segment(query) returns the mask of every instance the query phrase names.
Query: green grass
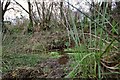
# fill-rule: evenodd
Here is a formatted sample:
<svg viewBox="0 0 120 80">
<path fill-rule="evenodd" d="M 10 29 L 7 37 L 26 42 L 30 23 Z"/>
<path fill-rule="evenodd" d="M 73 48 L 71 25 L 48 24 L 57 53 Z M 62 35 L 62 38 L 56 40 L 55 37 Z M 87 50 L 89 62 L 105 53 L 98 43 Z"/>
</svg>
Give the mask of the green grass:
<svg viewBox="0 0 120 80">
<path fill-rule="evenodd" d="M 47 56 L 46 55 L 34 54 L 18 54 L 12 53 L 14 54 L 3 54 L 2 61 L 3 65 L 2 63 L 2 71 L 5 72 L 13 69 L 19 67 L 24 67 L 24 66 L 28 67 L 35 66 L 35 65 L 37 62 L 47 58 Z"/>
<path fill-rule="evenodd" d="M 30 35 L 22 35 L 19 33 L 15 33 L 17 34 L 10 34 L 12 35 L 7 34 L 5 40 L 3 42 L 2 49 L 1 53 L 2 51 L 2 57 L 1 55 L 2 59 L 2 71 L 3 73 L 18 67 L 24 67 L 24 66 L 28 67 L 35 66 L 33 65 L 37 64 L 37 62 L 42 60 L 48 58 L 49 55 L 44 52 L 38 51 L 40 52 L 36 51 L 35 51 L 33 55 L 33 52 L 29 51 L 30 52 L 26 52 L 26 48 L 27 49 L 33 50 L 31 49 L 35 46 L 33 45 L 35 44 L 29 43 Z"/>
</svg>

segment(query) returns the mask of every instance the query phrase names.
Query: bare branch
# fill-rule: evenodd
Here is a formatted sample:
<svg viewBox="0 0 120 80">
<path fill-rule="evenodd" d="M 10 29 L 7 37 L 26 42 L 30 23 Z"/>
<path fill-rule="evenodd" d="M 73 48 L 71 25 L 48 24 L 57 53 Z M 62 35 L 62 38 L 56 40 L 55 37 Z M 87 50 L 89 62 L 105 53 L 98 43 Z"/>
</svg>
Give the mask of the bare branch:
<svg viewBox="0 0 120 80">
<path fill-rule="evenodd" d="M 14 2 L 18 5 L 29 14 L 29 12 L 19 3 L 15 0 L 12 1 L 16 1 Z"/>
<path fill-rule="evenodd" d="M 35 5 L 36 3 L 37 10 L 40 20 L 41 20 L 40 14 L 41 16 L 40 12 L 37 1 L 35 0 Z"/>
<path fill-rule="evenodd" d="M 13 9 L 11 10 L 16 10 L 13 8 L 8 8 L 7 11 Z"/>
<path fill-rule="evenodd" d="M 7 10 L 7 9 L 11 2 L 9 1 L 11 0 L 7 0 L 7 1 L 3 10 L 2 15 L 3 17 L 4 15 Z M 3 2 L 2 5 L 3 7 Z"/>
</svg>

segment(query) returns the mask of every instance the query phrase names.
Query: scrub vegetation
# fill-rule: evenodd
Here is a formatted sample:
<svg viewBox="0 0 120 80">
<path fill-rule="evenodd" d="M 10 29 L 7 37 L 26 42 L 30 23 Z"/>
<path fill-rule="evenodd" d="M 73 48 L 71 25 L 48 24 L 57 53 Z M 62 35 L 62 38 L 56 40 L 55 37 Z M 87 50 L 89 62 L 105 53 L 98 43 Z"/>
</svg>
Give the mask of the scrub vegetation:
<svg viewBox="0 0 120 80">
<path fill-rule="evenodd" d="M 120 79 L 120 1 L 113 3 L 117 5 L 113 8 L 112 2 L 97 2 L 99 3 L 91 2 L 86 2 L 87 5 L 89 5 L 89 12 L 86 12 L 82 9 L 76 7 L 68 1 L 62 2 L 44 2 L 44 0 L 39 3 L 36 0 L 32 2 L 32 1 L 28 2 L 28 6 L 29 10 L 25 10 L 24 6 L 17 2 L 17 0 L 13 0 L 15 4 L 21 7 L 29 15 L 29 19 L 25 18 L 26 17 L 21 16 L 21 18 L 16 19 L 16 24 L 8 22 L 2 21 L 4 23 L 2 33 L 3 33 L 2 38 L 2 51 L 0 48 L 0 52 L 2 52 L 2 68 L 1 72 L 3 80 L 11 78 L 28 78 L 30 79 L 43 78 L 92 78 L 100 80 L 104 78 L 106 79 L 111 78 Z M 9 0 L 3 3 L 8 6 L 12 4 Z M 81 6 L 80 1 L 77 5 Z M 3 11 L 8 10 L 4 9 L 6 6 L 3 9 Z M 74 11 L 70 9 L 73 7 Z M 32 8 L 36 8 L 35 10 Z"/>
</svg>

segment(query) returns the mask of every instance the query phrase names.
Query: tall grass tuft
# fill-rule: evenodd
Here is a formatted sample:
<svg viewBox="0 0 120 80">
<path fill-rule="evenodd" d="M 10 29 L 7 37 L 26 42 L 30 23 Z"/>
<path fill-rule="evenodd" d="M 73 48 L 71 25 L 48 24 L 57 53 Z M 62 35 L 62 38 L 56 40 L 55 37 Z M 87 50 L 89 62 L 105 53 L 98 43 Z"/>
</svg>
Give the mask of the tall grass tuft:
<svg viewBox="0 0 120 80">
<path fill-rule="evenodd" d="M 109 24 L 112 29 L 111 29 L 112 31 L 117 33 L 117 31 L 115 27 L 117 26 L 117 22 L 116 24 L 113 19 L 112 24 L 110 21 L 110 15 L 108 11 L 108 3 L 104 3 L 104 8 L 103 10 L 100 6 L 100 4 L 97 4 L 98 7 L 93 6 L 93 15 L 89 16 L 84 13 L 69 3 L 73 8 L 77 9 L 80 14 L 84 15 L 84 19 L 82 20 L 78 20 L 80 21 L 79 26 L 79 28 L 76 27 L 76 25 L 74 17 L 70 11 L 68 16 L 70 17 L 69 19 L 69 23 L 68 23 L 70 26 L 69 33 L 70 31 L 69 35 L 74 41 L 76 45 L 75 49 L 74 50 L 78 51 L 78 53 L 74 53 L 74 57 L 76 62 L 76 64 L 73 69 L 66 77 L 66 78 L 70 77 L 73 78 L 77 76 L 77 77 L 88 78 L 98 78 L 99 80 L 106 76 L 101 75 L 105 73 L 105 72 L 103 68 L 105 66 L 101 64 L 101 60 L 105 59 L 105 56 L 111 56 L 111 51 L 113 51 L 116 46 L 115 44 L 116 40 L 116 39 L 109 34 L 108 28 L 107 24 Z M 85 30 L 87 27 L 87 33 Z M 82 42 L 80 41 L 81 39 L 82 41 Z M 107 66 L 106 68 L 108 68 Z"/>
</svg>

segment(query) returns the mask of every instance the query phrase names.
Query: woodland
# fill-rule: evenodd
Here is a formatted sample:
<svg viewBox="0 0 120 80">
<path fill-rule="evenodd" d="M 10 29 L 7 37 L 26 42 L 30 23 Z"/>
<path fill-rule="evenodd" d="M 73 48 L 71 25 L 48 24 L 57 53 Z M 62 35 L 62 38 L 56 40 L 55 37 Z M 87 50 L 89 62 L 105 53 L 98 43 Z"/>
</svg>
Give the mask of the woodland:
<svg viewBox="0 0 120 80">
<path fill-rule="evenodd" d="M 24 80 L 29 79 L 27 80 L 46 79 L 83 79 L 81 78 L 89 79 L 87 78 L 99 80 L 104 79 L 113 79 L 120 80 L 120 0 L 116 1 L 108 0 L 103 1 L 95 2 L 95 0 L 86 0 L 85 4 L 90 7 L 87 10 L 85 6 L 82 7 L 82 0 L 78 0 L 78 2 L 74 5 L 68 0 L 49 1 L 41 0 L 25 0 L 28 6 L 27 10 L 24 5 L 23 5 L 16 0 L 0 0 L 0 56 L 1 66 L 0 71 L 0 75 L 2 80 Z M 14 6 L 11 7 L 9 6 L 13 4 L 18 6 L 22 9 L 19 11 L 23 11 L 27 14 L 28 18 L 22 15 L 20 17 L 16 17 L 14 22 L 5 19 L 5 14 L 10 10 L 17 11 Z M 80 7 L 76 7 L 76 5 Z"/>
</svg>

